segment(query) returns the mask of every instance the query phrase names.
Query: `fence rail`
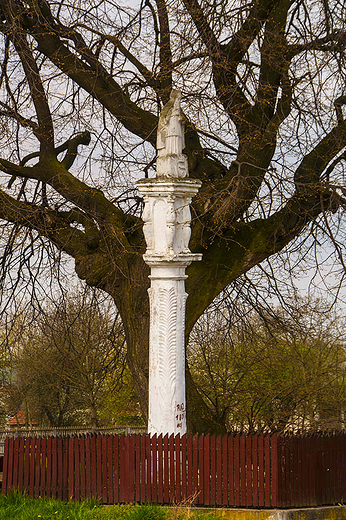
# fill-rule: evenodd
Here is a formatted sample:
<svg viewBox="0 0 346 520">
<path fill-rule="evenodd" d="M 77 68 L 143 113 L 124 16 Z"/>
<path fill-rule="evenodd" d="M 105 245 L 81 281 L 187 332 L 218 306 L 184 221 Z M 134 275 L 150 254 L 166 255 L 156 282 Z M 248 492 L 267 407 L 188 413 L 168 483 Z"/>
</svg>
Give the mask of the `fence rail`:
<svg viewBox="0 0 346 520">
<path fill-rule="evenodd" d="M 67 500 L 72 498 L 78 500 L 95 495 L 103 503 L 148 502 L 163 504 L 187 502 L 205 506 L 264 507 L 295 507 L 333 504 L 346 501 L 346 434 L 326 436 L 320 435 L 302 437 L 273 435 L 196 436 L 154 436 L 136 435 L 84 435 L 80 437 L 48 437 L 6 438 L 2 492 L 6 493 L 12 488 L 28 492 L 32 497 L 47 496 Z"/>
<path fill-rule="evenodd" d="M 137 433 L 137 434 L 141 434 L 146 432 L 146 428 L 142 426 L 131 426 L 125 425 L 123 426 L 114 426 L 95 428 L 90 426 L 82 427 L 69 426 L 63 427 L 39 428 L 25 428 L 19 427 L 12 430 L 0 430 L 0 457 L 2 457 L 4 453 L 4 445 L 6 437 L 10 436 L 27 438 L 28 437 L 50 437 L 48 436 L 57 437 L 55 436 L 69 437 L 74 435 L 89 434 L 127 434 L 125 435 Z"/>
</svg>

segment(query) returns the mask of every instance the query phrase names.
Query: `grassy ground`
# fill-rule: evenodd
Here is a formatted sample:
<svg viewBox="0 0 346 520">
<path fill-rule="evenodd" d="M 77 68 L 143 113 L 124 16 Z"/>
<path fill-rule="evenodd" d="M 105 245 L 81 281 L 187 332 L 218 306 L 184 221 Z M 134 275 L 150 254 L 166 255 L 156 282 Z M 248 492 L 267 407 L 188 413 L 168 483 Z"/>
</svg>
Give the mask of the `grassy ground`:
<svg viewBox="0 0 346 520">
<path fill-rule="evenodd" d="M 216 520 L 217 518 L 213 513 L 191 512 L 178 507 L 174 508 L 167 508 L 149 505 L 130 505 L 103 507 L 95 502 L 86 501 L 81 503 L 77 503 L 73 502 L 65 503 L 55 500 L 44 499 L 31 499 L 19 494 L 13 493 L 8 495 L 0 495 L 0 520 Z"/>
</svg>

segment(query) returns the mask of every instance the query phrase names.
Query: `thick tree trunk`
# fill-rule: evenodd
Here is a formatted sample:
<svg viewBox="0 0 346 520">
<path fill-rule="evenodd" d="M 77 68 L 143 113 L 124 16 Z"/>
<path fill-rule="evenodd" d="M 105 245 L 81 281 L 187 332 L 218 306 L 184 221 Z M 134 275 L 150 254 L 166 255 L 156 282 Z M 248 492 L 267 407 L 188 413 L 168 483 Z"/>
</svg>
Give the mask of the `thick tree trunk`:
<svg viewBox="0 0 346 520">
<path fill-rule="evenodd" d="M 148 385 L 149 363 L 149 302 L 147 290 L 149 286 L 149 270 L 142 260 L 143 259 L 137 257 L 129 266 L 129 274 L 121 288 L 118 288 L 113 296 L 123 322 L 127 348 L 127 361 L 138 397 L 143 418 L 147 422 L 148 412 Z"/>
<path fill-rule="evenodd" d="M 91 407 L 91 424 L 92 428 L 97 428 L 99 425 L 98 415 L 97 408 L 95 404 L 92 404 Z"/>
<path fill-rule="evenodd" d="M 195 433 L 202 433 L 225 434 L 226 430 L 225 424 L 221 422 L 218 422 L 211 409 L 206 404 L 197 389 L 191 375 L 188 365 L 186 363 L 186 377 L 187 411 L 187 427 L 188 433 L 194 434 Z"/>
<path fill-rule="evenodd" d="M 131 316 L 127 315 L 123 317 L 127 347 L 127 361 L 138 397 L 143 418 L 146 422 L 148 418 L 148 390 L 149 358 L 149 339 L 148 335 L 149 327 L 149 320 L 147 315 L 137 316 Z"/>
</svg>

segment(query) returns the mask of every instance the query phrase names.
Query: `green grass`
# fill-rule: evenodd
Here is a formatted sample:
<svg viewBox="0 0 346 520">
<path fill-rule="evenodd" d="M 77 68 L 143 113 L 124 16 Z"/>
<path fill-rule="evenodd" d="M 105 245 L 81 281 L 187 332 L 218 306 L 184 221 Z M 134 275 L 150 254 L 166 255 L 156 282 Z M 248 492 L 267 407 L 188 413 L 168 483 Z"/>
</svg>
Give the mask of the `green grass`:
<svg viewBox="0 0 346 520">
<path fill-rule="evenodd" d="M 38 499 L 32 499 L 17 493 L 11 493 L 7 495 L 0 495 L 0 520 L 216 520 L 217 517 L 212 513 L 201 512 L 197 511 L 188 511 L 182 507 L 168 508 L 152 505 L 119 505 L 104 507 L 94 501 L 86 501 L 78 503 L 72 501 L 67 503 L 56 500 L 42 498 Z"/>
<path fill-rule="evenodd" d="M 64 503 L 57 500 L 44 499 L 31 499 L 20 494 L 14 493 L 0 496 L 0 520 L 78 520 L 91 520 L 95 518 L 94 514 L 99 507 L 97 504 L 88 501 L 81 503 L 73 503 L 75 502 Z"/>
</svg>

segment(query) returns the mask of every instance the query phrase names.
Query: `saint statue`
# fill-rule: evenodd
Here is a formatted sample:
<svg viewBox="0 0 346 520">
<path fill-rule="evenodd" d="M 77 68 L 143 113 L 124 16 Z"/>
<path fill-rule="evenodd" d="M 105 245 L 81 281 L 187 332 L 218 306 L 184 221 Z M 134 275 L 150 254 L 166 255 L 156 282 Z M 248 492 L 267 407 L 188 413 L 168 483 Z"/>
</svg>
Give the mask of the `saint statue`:
<svg viewBox="0 0 346 520">
<path fill-rule="evenodd" d="M 169 102 L 162 109 L 159 119 L 157 134 L 157 148 L 158 152 L 157 161 L 157 177 L 175 177 L 182 178 L 188 176 L 188 171 L 187 158 L 182 152 L 185 146 L 184 131 L 184 118 L 180 106 L 181 92 L 177 90 L 172 90 Z"/>
</svg>

